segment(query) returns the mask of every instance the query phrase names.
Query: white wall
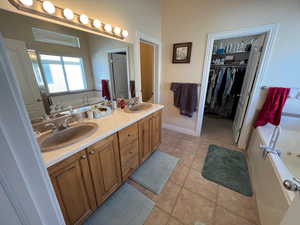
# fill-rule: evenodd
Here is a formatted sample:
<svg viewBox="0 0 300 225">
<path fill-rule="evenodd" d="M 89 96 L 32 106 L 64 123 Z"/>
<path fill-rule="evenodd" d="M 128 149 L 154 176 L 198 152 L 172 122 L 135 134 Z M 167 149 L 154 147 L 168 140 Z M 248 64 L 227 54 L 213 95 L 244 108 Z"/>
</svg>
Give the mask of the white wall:
<svg viewBox="0 0 300 225">
<path fill-rule="evenodd" d="M 206 46 L 207 34 L 211 32 L 218 32 L 275 23 L 280 23 L 280 28 L 279 33 L 271 59 L 270 67 L 264 80 L 264 85 L 271 86 L 296 86 L 300 87 L 300 78 L 299 74 L 298 63 L 300 48 L 300 0 L 254 0 L 250 1 L 236 0 L 189 0 L 185 1 L 175 0 L 169 1 L 163 0 L 162 7 L 162 40 L 164 44 L 163 55 L 163 66 L 161 92 L 162 98 L 162 103 L 165 104 L 164 122 L 184 128 L 194 130 L 196 125 L 195 117 L 189 118 L 179 115 L 178 111 L 173 105 L 173 94 L 170 90 L 170 82 L 190 82 L 201 83 L 202 71 Z M 191 60 L 191 64 L 171 64 L 173 43 L 193 41 Z"/>
</svg>

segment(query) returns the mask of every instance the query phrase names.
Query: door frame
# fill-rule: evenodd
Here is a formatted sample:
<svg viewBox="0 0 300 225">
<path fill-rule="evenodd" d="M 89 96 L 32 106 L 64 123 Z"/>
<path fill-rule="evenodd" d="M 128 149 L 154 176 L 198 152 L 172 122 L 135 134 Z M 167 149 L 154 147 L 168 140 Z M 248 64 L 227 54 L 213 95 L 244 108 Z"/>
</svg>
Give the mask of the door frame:
<svg viewBox="0 0 300 225">
<path fill-rule="evenodd" d="M 154 46 L 154 80 L 153 84 L 154 98 L 154 103 L 159 105 L 160 101 L 160 95 L 161 73 L 161 69 L 162 49 L 162 45 L 161 41 L 151 36 L 141 32 L 137 31 L 136 36 L 134 41 L 134 45 L 135 57 L 134 56 L 135 62 L 135 77 L 136 79 L 135 84 L 136 92 L 136 96 L 142 99 L 141 84 L 141 70 L 140 57 L 141 59 L 140 52 L 140 41 L 144 41 Z"/>
<path fill-rule="evenodd" d="M 224 39 L 258 35 L 266 32 L 266 40 L 263 49 L 259 66 L 255 80 L 244 120 L 248 122 L 247 127 L 244 122 L 242 128 L 238 145 L 241 148 L 245 148 L 248 140 L 248 136 L 251 130 L 251 126 L 250 124 L 255 114 L 255 110 L 258 103 L 258 95 L 263 79 L 265 76 L 269 67 L 272 52 L 279 29 L 279 24 L 270 24 L 256 27 L 244 28 L 236 30 L 228 31 L 221 32 L 209 33 L 207 37 L 207 44 L 203 68 L 201 85 L 200 96 L 198 104 L 198 109 L 196 118 L 196 122 L 195 135 L 200 136 L 201 134 L 204 116 L 205 102 L 209 76 L 210 67 L 212 54 L 214 41 Z"/>
<path fill-rule="evenodd" d="M 129 48 L 127 47 L 123 48 L 119 48 L 111 49 L 106 51 L 107 57 L 109 68 L 110 79 L 111 77 L 112 79 L 112 73 L 110 59 L 110 54 L 113 53 L 122 52 L 126 52 L 126 56 L 127 76 L 128 90 L 128 94 L 129 98 L 131 98 L 130 83 L 130 64 L 129 59 L 130 61 L 129 52 Z M 111 92 L 115 89 L 112 86 L 111 82 L 108 82 L 111 84 L 109 84 Z M 116 96 L 112 96 L 112 100 L 114 97 Z"/>
<path fill-rule="evenodd" d="M 20 224 L 29 225 L 43 224 L 48 225 L 65 225 L 64 219 L 47 171 L 47 169 L 43 161 L 41 152 L 33 131 L 25 105 L 23 100 L 18 82 L 6 50 L 2 34 L 0 33 L 0 92 L 0 102 L 6 107 L 1 107 L 0 112 L 0 143 L 1 147 L 0 156 L 0 184 L 4 190 L 5 194 L 11 203 L 20 222 Z"/>
</svg>

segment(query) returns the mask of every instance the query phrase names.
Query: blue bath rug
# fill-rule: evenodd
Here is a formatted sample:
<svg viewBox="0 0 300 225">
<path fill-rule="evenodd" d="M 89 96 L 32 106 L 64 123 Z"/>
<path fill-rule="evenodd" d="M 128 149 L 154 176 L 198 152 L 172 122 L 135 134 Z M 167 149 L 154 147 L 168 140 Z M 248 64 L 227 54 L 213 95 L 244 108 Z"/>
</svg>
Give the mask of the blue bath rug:
<svg viewBox="0 0 300 225">
<path fill-rule="evenodd" d="M 153 208 L 155 203 L 135 188 L 128 184 L 124 184 L 121 188 L 110 197 L 101 207 L 96 210 L 84 224 L 85 225 L 143 225 L 151 212 Z"/>
<path fill-rule="evenodd" d="M 209 145 L 208 153 L 206 157 L 204 166 L 202 170 L 202 176 L 209 180 L 233 190 L 246 196 L 251 196 L 253 195 L 249 173 L 246 158 L 244 153 L 237 151 L 231 150 L 221 147 L 214 145 Z"/>
<path fill-rule="evenodd" d="M 145 161 L 142 165 L 131 177 L 131 179 L 148 189 L 156 194 L 160 194 L 163 188 L 170 176 L 172 172 L 175 168 L 179 160 L 179 159 L 173 156 L 163 152 L 157 151 L 155 152 L 154 152 L 150 158 Z"/>
</svg>

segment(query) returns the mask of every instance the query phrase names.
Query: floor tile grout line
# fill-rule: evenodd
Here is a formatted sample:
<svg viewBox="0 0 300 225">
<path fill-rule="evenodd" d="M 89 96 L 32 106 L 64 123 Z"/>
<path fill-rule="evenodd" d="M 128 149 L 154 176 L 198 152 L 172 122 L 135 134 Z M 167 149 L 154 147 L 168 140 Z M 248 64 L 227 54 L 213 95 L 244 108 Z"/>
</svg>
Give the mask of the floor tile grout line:
<svg viewBox="0 0 300 225">
<path fill-rule="evenodd" d="M 235 216 L 245 220 L 248 222 L 253 224 L 254 225 L 260 225 L 256 223 L 258 222 L 256 222 L 252 221 L 242 216 L 227 208 L 221 205 L 218 205 L 216 206 L 224 209 Z"/>
<path fill-rule="evenodd" d="M 242 215 L 238 214 L 234 211 L 225 207 L 226 206 L 221 205 L 217 205 L 217 207 L 220 207 L 226 210 L 235 216 L 243 219 L 250 223 L 252 223 L 256 225 L 257 225 L 257 220 L 256 222 L 254 221 L 248 220 L 250 219 L 243 217 L 245 216 L 240 216 Z"/>
<path fill-rule="evenodd" d="M 252 223 L 256 224 L 256 222 L 252 221 L 247 218 L 246 219 L 243 215 L 242 217 L 241 215 L 236 213 L 235 211 L 228 208 L 227 207 L 220 204 L 219 204 L 218 200 L 216 203 L 217 203 L 217 207 L 220 207 L 226 210 L 236 216 L 240 218 L 244 219 L 249 222 Z M 218 190 L 217 201 L 218 199 L 219 201 L 219 197 L 221 185 L 219 185 Z"/>
<path fill-rule="evenodd" d="M 188 176 L 188 175 L 190 171 L 190 167 L 189 170 L 185 178 L 182 186 L 180 186 L 181 188 L 178 194 L 173 207 L 171 211 L 171 215 L 173 215 L 174 210 L 178 202 L 179 197 L 182 192 L 183 188 L 184 190 L 184 185 Z M 185 223 L 181 221 L 181 220 L 176 217 L 175 218 L 183 224 L 185 224 Z"/>
<path fill-rule="evenodd" d="M 198 196 L 205 199 L 206 200 L 207 200 L 215 204 L 217 202 L 215 201 L 214 201 L 206 197 L 205 196 L 194 191 L 189 189 L 190 188 L 184 187 L 183 188 Z"/>
</svg>

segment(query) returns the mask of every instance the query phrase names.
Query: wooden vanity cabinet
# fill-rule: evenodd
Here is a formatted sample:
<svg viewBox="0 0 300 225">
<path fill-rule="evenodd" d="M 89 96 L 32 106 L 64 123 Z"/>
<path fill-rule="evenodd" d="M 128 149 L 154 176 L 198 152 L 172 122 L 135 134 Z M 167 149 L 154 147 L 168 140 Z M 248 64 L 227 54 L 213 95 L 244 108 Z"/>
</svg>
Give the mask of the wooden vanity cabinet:
<svg viewBox="0 0 300 225">
<path fill-rule="evenodd" d="M 146 160 L 159 146 L 161 142 L 161 111 L 157 111 L 159 112 L 154 113 L 142 120 L 138 122 L 139 132 L 139 154 L 140 164 Z"/>
<path fill-rule="evenodd" d="M 152 114 L 138 122 L 127 127 L 87 148 L 87 149 L 75 154 L 64 160 L 48 168 L 49 174 L 67 225 L 81 225 L 113 192 L 117 190 L 121 183 L 126 181 L 129 176 L 138 168 L 140 164 L 150 156 L 152 152 L 156 150 L 161 141 L 161 111 Z"/>
<path fill-rule="evenodd" d="M 121 176 L 120 163 L 118 142 L 118 138 L 116 134 L 106 138 L 91 146 L 87 149 L 93 183 L 94 183 L 95 193 L 97 202 L 97 206 L 101 205 L 121 184 Z"/>
<path fill-rule="evenodd" d="M 134 123 L 136 124 L 131 125 L 128 127 L 123 129 L 118 132 L 119 139 L 120 153 L 121 162 L 122 178 L 123 182 L 125 182 L 132 173 L 138 168 L 139 164 L 139 140 L 138 123 Z"/>
<path fill-rule="evenodd" d="M 67 225 L 81 225 L 92 213 L 99 206 L 121 185 L 121 178 L 120 163 L 118 143 L 118 139 L 116 134 L 104 139 L 84 150 L 66 159 L 61 162 L 50 167 L 48 171 L 62 211 Z"/>
<path fill-rule="evenodd" d="M 150 118 L 150 128 L 151 146 L 151 151 L 154 152 L 159 146 L 161 142 L 161 111 L 160 111 L 153 113 Z"/>
<path fill-rule="evenodd" d="M 86 151 L 82 151 L 66 159 L 65 160 L 50 167 L 48 170 L 55 192 L 67 225 L 78 225 L 83 223 L 92 213 L 96 208 L 96 201 L 92 182 L 90 174 L 88 159 Z"/>
<path fill-rule="evenodd" d="M 152 153 L 151 144 L 151 134 L 150 129 L 151 123 L 150 125 L 151 117 L 152 116 L 149 116 L 144 119 L 138 122 L 139 134 L 139 160 L 140 164 L 144 162 L 150 155 Z"/>
</svg>

